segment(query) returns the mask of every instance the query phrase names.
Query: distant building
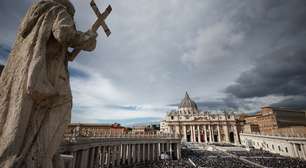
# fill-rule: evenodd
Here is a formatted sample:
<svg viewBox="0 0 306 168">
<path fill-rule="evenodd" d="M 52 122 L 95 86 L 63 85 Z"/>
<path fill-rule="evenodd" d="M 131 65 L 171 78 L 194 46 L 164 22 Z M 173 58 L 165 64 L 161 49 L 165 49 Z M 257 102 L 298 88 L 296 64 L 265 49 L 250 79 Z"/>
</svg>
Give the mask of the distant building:
<svg viewBox="0 0 306 168">
<path fill-rule="evenodd" d="M 234 143 L 239 143 L 238 127 L 239 123 L 237 123 L 236 117 L 233 112 L 230 114 L 225 112 L 213 114 L 208 112 L 203 112 L 199 110 L 197 105 L 189 96 L 187 91 L 184 98 L 181 102 L 177 110 L 167 113 L 166 117 L 160 123 L 160 132 L 175 134 L 182 137 L 182 141 L 188 142 L 207 143 L 219 142 Z"/>
<path fill-rule="evenodd" d="M 67 136 L 73 134 L 77 136 L 85 137 L 88 136 L 98 136 L 111 134 L 122 134 L 127 132 L 127 128 L 124 127 L 117 123 L 111 124 L 100 124 L 82 123 L 71 123 L 73 124 L 69 124 L 65 131 L 65 133 Z"/>
<path fill-rule="evenodd" d="M 137 134 L 155 134 L 160 131 L 159 125 L 153 124 L 149 124 L 151 125 L 142 125 L 134 126 L 132 129 L 132 133 Z"/>
<path fill-rule="evenodd" d="M 243 128 L 242 131 L 242 132 L 247 133 L 259 133 L 260 132 L 259 125 L 255 124 L 247 123 L 245 124 L 244 124 L 242 128 Z"/>
<path fill-rule="evenodd" d="M 244 133 L 250 133 L 259 132 L 263 134 L 290 134 L 290 136 L 301 135 L 306 135 L 306 113 L 303 111 L 294 110 L 286 108 L 274 107 L 262 107 L 261 111 L 259 112 L 255 115 L 249 116 L 244 118 L 245 122 L 245 124 L 243 130 Z M 246 127 L 254 127 L 250 129 Z"/>
</svg>

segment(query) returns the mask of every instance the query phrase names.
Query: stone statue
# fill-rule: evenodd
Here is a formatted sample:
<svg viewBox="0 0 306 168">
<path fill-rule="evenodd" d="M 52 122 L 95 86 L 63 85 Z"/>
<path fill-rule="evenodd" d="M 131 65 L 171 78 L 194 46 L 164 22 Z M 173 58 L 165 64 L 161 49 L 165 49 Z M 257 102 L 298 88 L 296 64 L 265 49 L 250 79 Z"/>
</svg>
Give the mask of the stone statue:
<svg viewBox="0 0 306 168">
<path fill-rule="evenodd" d="M 65 127 L 70 120 L 72 101 L 68 70 L 67 66 L 68 62 L 67 53 L 69 47 L 81 50 L 91 51 L 95 49 L 97 34 L 93 31 L 81 32 L 76 30 L 73 17 L 75 11 L 73 5 L 67 0 L 43 0 L 34 4 L 27 12 L 19 28 L 17 35 L 16 40 L 5 67 L 0 78 L 0 168 L 58 168 L 52 162 L 57 159 L 56 151 L 62 140 Z"/>
</svg>

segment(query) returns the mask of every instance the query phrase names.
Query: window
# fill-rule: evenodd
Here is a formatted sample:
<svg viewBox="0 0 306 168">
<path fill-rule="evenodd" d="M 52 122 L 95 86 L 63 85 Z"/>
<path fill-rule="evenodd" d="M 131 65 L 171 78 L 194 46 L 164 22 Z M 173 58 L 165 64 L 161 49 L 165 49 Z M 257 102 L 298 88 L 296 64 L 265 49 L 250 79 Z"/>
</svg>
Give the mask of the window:
<svg viewBox="0 0 306 168">
<path fill-rule="evenodd" d="M 171 116 L 171 120 L 175 119 L 173 118 L 175 117 Z"/>
<path fill-rule="evenodd" d="M 278 150 L 281 151 L 280 145 L 279 147 L 278 145 Z"/>
<path fill-rule="evenodd" d="M 274 145 L 272 145 L 272 149 L 274 150 Z"/>
<path fill-rule="evenodd" d="M 289 148 L 285 147 L 286 152 L 288 153 L 288 149 Z"/>
</svg>

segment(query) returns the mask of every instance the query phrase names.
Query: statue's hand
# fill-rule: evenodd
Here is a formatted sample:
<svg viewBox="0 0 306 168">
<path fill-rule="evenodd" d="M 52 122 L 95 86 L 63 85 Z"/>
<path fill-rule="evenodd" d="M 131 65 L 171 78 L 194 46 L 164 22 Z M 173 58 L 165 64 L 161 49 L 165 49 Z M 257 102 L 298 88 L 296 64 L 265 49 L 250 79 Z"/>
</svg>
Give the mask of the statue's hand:
<svg viewBox="0 0 306 168">
<path fill-rule="evenodd" d="M 83 37 L 84 39 L 84 43 L 82 47 L 83 50 L 88 51 L 93 51 L 96 47 L 96 39 L 98 35 L 96 32 L 90 30 L 86 32 L 85 32 Z"/>
</svg>

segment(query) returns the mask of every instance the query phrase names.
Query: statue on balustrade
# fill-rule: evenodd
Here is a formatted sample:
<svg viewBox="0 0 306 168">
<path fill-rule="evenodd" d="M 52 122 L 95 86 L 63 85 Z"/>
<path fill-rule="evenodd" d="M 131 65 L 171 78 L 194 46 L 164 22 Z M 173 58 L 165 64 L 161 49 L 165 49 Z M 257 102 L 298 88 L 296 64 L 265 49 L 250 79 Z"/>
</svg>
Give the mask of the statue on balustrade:
<svg viewBox="0 0 306 168">
<path fill-rule="evenodd" d="M 72 102 L 72 98 L 69 80 L 69 76 L 67 64 L 69 59 L 67 55 L 69 47 L 81 50 L 91 51 L 95 49 L 97 33 L 91 30 L 84 32 L 77 31 L 73 18 L 75 13 L 73 5 L 67 0 L 42 0 L 33 4 L 27 12 L 21 23 L 16 36 L 16 40 L 0 79 L 0 168 L 56 168 L 61 167 L 58 163 L 59 158 L 56 151 L 62 140 L 65 126 L 70 120 Z"/>
</svg>

